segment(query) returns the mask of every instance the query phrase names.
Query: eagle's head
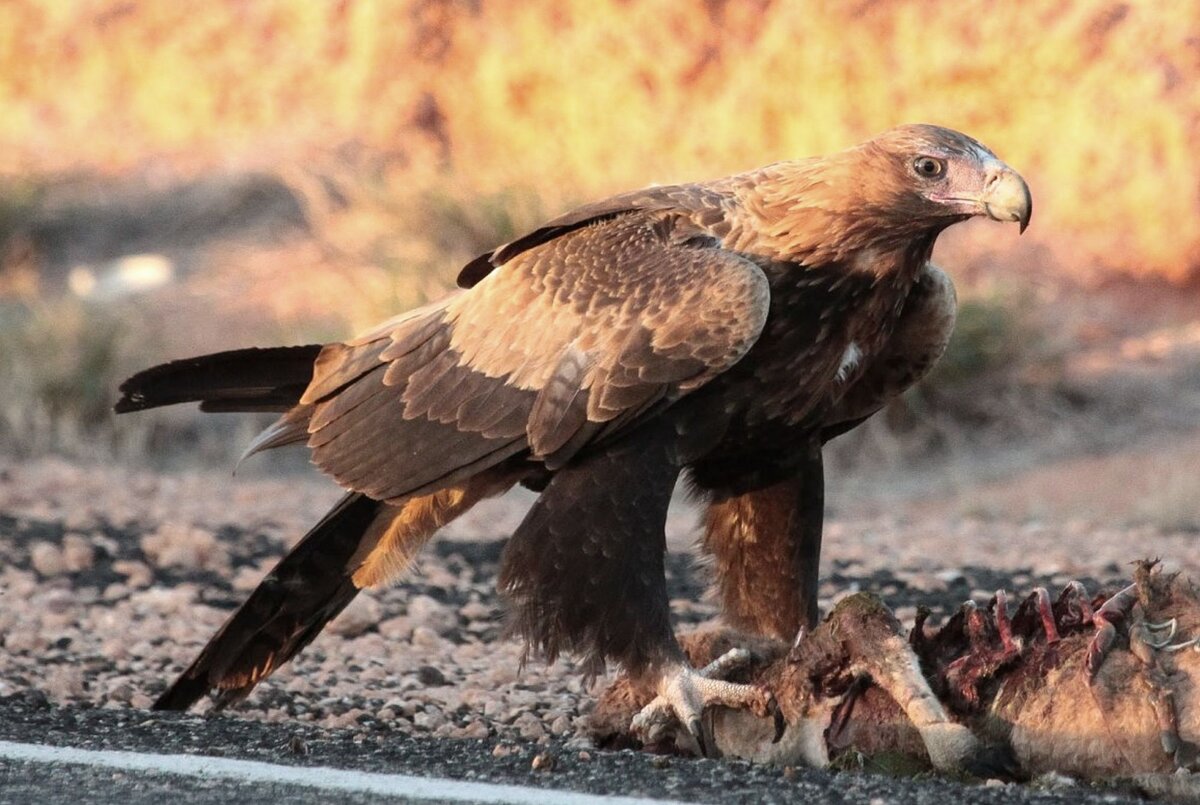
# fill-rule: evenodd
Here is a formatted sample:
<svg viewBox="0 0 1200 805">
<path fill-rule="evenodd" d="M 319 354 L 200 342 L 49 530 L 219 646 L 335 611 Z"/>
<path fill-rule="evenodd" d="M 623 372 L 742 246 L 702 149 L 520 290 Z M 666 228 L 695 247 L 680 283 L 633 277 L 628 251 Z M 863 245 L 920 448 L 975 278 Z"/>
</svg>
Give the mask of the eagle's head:
<svg viewBox="0 0 1200 805">
<path fill-rule="evenodd" d="M 1032 212 L 1032 196 L 1024 179 L 986 147 L 971 137 L 950 129 L 926 124 L 911 124 L 894 128 L 846 153 L 854 160 L 869 163 L 871 169 L 858 174 L 869 178 L 862 190 L 861 202 L 875 211 L 913 223 L 926 223 L 938 230 L 953 223 L 978 215 L 1005 222 L 1017 222 L 1022 233 L 1028 225 Z"/>
<path fill-rule="evenodd" d="M 757 218 L 758 247 L 769 256 L 807 265 L 844 261 L 865 262 L 875 271 L 892 264 L 876 262 L 872 256 L 892 252 L 916 255 L 905 264 L 922 265 L 937 237 L 946 227 L 980 214 L 999 221 L 1018 223 L 1022 233 L 1030 221 L 1033 203 L 1025 180 L 979 141 L 953 130 L 923 123 L 898 126 L 862 144 L 828 156 L 783 163 L 762 170 L 748 191 L 748 208 Z"/>
</svg>

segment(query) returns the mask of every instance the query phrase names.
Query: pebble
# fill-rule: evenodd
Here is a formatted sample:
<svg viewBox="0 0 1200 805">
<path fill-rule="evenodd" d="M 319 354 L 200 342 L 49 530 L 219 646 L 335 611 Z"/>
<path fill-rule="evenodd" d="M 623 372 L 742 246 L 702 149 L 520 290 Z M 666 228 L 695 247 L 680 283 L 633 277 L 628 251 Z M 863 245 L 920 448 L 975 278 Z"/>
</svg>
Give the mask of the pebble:
<svg viewBox="0 0 1200 805">
<path fill-rule="evenodd" d="M 412 723 L 419 729 L 431 731 L 441 726 L 446 723 L 445 715 L 440 712 L 431 713 L 422 711 L 414 714 L 412 718 Z"/>
<path fill-rule="evenodd" d="M 35 571 L 44 578 L 50 578 L 66 572 L 67 567 L 62 554 L 58 547 L 48 542 L 38 541 L 30 549 L 30 562 Z"/>
<path fill-rule="evenodd" d="M 126 576 L 126 585 L 135 588 L 143 588 L 149 586 L 153 580 L 153 574 L 150 568 L 142 562 L 130 560 L 119 560 L 112 563 L 112 569 L 117 573 Z"/>
<path fill-rule="evenodd" d="M 428 595 L 416 595 L 411 598 L 408 604 L 408 617 L 416 627 L 426 627 L 440 635 L 445 635 L 458 628 L 458 617 L 454 610 Z"/>
<path fill-rule="evenodd" d="M 556 759 L 554 755 L 548 752 L 543 752 L 534 756 L 531 763 L 531 768 L 535 771 L 553 771 L 556 765 Z"/>
<path fill-rule="evenodd" d="M 513 722 L 513 726 L 517 728 L 519 736 L 527 740 L 538 740 L 546 735 L 546 730 L 541 720 L 535 714 L 528 712 L 522 712 Z"/>
<path fill-rule="evenodd" d="M 438 668 L 428 665 L 421 665 L 417 671 L 417 678 L 420 683 L 426 687 L 443 686 L 447 685 L 448 681 L 446 677 Z"/>
<path fill-rule="evenodd" d="M 444 640 L 432 629 L 426 626 L 418 626 L 412 630 L 411 640 L 412 646 L 431 652 L 439 651 L 444 647 Z"/>
<path fill-rule="evenodd" d="M 382 620 L 378 625 L 378 630 L 381 636 L 389 641 L 409 640 L 413 632 L 413 622 L 406 616 L 399 616 Z"/>
<path fill-rule="evenodd" d="M 458 737 L 480 739 L 489 737 L 490 731 L 486 722 L 481 719 L 475 719 L 462 729 Z"/>
<path fill-rule="evenodd" d="M 95 551 L 93 545 L 86 537 L 76 534 L 67 534 L 63 540 L 62 557 L 67 571 L 74 573 L 90 569 L 94 563 Z"/>
<path fill-rule="evenodd" d="M 360 593 L 357 597 L 349 604 L 343 612 L 326 627 L 326 631 L 345 637 L 356 637 L 374 626 L 379 622 L 382 611 L 380 604 L 374 597 L 366 593 Z"/>
</svg>

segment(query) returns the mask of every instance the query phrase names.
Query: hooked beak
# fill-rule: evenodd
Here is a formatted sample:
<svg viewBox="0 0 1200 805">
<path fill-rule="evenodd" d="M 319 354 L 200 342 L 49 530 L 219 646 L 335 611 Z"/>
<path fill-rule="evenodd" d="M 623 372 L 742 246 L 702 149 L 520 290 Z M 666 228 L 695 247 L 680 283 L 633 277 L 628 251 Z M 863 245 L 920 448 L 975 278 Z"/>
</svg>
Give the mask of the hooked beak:
<svg viewBox="0 0 1200 805">
<path fill-rule="evenodd" d="M 993 220 L 1003 222 L 1019 222 L 1019 232 L 1024 232 L 1030 221 L 1032 213 L 1032 200 L 1029 188 L 1024 180 L 1020 175 L 1003 163 L 998 163 L 988 171 L 983 192 L 978 199 L 984 213 Z"/>
</svg>

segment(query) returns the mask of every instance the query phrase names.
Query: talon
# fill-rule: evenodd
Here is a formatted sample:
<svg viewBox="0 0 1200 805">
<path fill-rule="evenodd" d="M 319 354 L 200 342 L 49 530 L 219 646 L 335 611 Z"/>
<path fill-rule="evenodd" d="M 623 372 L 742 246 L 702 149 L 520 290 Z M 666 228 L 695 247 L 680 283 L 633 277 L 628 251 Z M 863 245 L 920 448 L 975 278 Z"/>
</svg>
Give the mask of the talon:
<svg viewBox="0 0 1200 805">
<path fill-rule="evenodd" d="M 710 757 L 715 749 L 703 734 L 701 717 L 705 709 L 712 705 L 749 709 L 761 718 L 769 714 L 774 697 L 764 689 L 751 685 L 734 683 L 712 678 L 710 674 L 728 672 L 750 660 L 750 653 L 742 648 L 727 652 L 698 672 L 683 663 L 663 671 L 657 684 L 658 695 L 630 721 L 630 731 L 646 746 L 670 737 L 673 726 L 677 732 L 681 726 L 694 740 L 702 757 Z"/>
<path fill-rule="evenodd" d="M 702 724 L 700 718 L 693 718 L 688 725 L 687 730 L 697 744 L 699 749 L 699 753 L 701 757 L 708 758 L 709 754 L 704 736 Z"/>
</svg>

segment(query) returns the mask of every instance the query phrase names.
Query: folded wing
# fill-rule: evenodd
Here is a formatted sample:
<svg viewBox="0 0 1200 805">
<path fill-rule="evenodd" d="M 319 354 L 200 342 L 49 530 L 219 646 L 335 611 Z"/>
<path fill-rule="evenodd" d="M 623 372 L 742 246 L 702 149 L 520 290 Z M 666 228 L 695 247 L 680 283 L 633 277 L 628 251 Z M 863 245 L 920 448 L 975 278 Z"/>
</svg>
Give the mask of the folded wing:
<svg viewBox="0 0 1200 805">
<path fill-rule="evenodd" d="M 284 443 L 303 428 L 316 464 L 350 489 L 380 500 L 393 500 L 447 486 L 521 453 L 557 468 L 585 446 L 626 431 L 735 364 L 754 343 L 765 321 L 770 294 L 762 270 L 742 256 L 724 249 L 684 211 L 641 209 L 598 218 L 528 247 L 485 276 L 472 290 L 406 315 L 352 342 L 327 346 L 317 360 L 313 379 L 299 405 L 274 430 L 271 443 Z"/>
</svg>

